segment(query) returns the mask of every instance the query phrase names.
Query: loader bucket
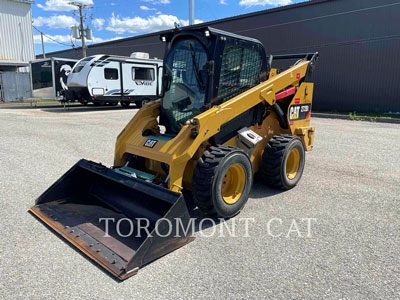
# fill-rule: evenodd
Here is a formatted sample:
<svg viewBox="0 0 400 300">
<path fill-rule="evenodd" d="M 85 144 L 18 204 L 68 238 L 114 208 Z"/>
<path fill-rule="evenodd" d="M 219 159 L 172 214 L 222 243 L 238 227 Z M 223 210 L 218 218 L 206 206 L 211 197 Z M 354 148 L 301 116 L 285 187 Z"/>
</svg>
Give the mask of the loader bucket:
<svg viewBox="0 0 400 300">
<path fill-rule="evenodd" d="M 85 160 L 81 160 L 36 200 L 36 205 L 32 207 L 30 211 L 64 238 L 112 274 L 122 280 L 136 274 L 139 268 L 152 261 L 188 243 L 194 239 L 186 229 L 190 222 L 190 217 L 183 196 L 179 194 L 154 184 L 120 174 L 100 164 Z"/>
</svg>

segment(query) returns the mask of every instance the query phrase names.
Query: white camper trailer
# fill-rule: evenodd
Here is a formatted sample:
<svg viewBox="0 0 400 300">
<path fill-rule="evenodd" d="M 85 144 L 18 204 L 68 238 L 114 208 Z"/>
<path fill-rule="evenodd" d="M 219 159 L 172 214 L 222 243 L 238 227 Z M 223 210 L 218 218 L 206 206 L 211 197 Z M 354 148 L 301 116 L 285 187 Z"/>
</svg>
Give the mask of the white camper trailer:
<svg viewBox="0 0 400 300">
<path fill-rule="evenodd" d="M 78 101 L 84 104 L 91 102 L 97 105 L 108 104 L 117 104 L 119 101 L 122 107 L 128 107 L 133 101 L 139 108 L 148 101 L 157 99 L 158 95 L 161 90 L 163 60 L 149 59 L 147 53 L 133 53 L 131 57 L 127 57 L 106 55 L 95 55 L 82 59 L 76 63 L 71 73 L 68 77 L 68 90 L 65 94 L 65 101 Z"/>
<path fill-rule="evenodd" d="M 49 99 L 61 99 L 64 92 L 67 88 L 67 78 L 71 71 L 77 60 L 72 59 L 58 58 L 51 57 L 53 58 L 48 58 L 36 60 L 30 62 L 31 85 L 32 95 L 34 98 Z"/>
</svg>

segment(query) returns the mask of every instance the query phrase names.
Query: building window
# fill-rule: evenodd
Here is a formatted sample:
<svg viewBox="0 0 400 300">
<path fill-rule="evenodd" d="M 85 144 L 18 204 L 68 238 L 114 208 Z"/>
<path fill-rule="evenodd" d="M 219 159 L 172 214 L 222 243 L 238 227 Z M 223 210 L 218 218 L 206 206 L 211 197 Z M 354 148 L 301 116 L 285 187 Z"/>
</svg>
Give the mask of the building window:
<svg viewBox="0 0 400 300">
<path fill-rule="evenodd" d="M 118 80 L 118 69 L 109 68 L 105 68 L 104 71 L 104 73 L 105 79 L 110 80 Z"/>
<path fill-rule="evenodd" d="M 139 68 L 135 67 L 133 68 L 132 69 L 132 76 L 133 80 L 141 80 L 154 81 L 154 69 L 150 68 Z"/>
</svg>

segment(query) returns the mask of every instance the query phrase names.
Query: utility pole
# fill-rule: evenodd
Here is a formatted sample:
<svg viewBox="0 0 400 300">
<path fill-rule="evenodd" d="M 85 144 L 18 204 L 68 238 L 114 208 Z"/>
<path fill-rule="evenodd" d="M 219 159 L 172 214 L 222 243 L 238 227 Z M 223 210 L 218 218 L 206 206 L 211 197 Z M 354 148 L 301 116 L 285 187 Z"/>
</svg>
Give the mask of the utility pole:
<svg viewBox="0 0 400 300">
<path fill-rule="evenodd" d="M 193 25 L 194 23 L 194 0 L 189 0 L 189 25 Z"/>
<path fill-rule="evenodd" d="M 44 45 L 44 37 L 42 31 L 41 34 L 41 38 L 42 48 L 43 58 L 46 58 L 45 50 Z"/>
<path fill-rule="evenodd" d="M 78 7 L 79 12 L 80 24 L 79 28 L 80 36 L 82 44 L 82 57 L 86 57 L 86 49 L 85 36 L 84 19 L 86 18 L 86 14 L 84 17 L 83 12 L 83 8 L 89 9 L 93 8 L 90 6 L 75 2 L 69 2 L 68 4 Z"/>
</svg>

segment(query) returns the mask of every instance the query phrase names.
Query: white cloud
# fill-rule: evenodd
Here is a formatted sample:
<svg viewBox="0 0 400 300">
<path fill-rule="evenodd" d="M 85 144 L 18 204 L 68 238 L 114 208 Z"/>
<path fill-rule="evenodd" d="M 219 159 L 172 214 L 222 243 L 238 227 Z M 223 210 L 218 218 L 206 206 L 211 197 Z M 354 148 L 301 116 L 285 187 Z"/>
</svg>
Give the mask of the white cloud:
<svg viewBox="0 0 400 300">
<path fill-rule="evenodd" d="M 57 42 L 69 45 L 71 44 L 71 36 L 69 35 L 44 35 L 44 42 L 47 44 L 57 44 Z M 114 37 L 109 39 L 105 39 L 97 37 L 93 37 L 93 40 L 88 40 L 85 42 L 90 43 L 99 43 L 119 39 L 124 37 Z M 37 44 L 41 44 L 41 36 L 41 34 L 34 35 L 34 43 Z M 79 40 L 74 40 L 74 44 L 76 44 L 80 45 L 81 41 Z"/>
<path fill-rule="evenodd" d="M 109 41 L 116 40 L 123 38 L 124 37 L 120 37 L 116 36 L 118 37 L 108 38 L 110 39 L 105 39 L 98 37 L 93 37 L 93 39 L 89 41 L 88 40 L 85 42 L 94 43 L 98 43 L 105 42 Z"/>
<path fill-rule="evenodd" d="M 140 1 L 154 4 L 170 4 L 171 1 L 169 0 L 142 0 Z"/>
<path fill-rule="evenodd" d="M 225 1 L 227 0 L 220 0 L 219 4 L 220 3 L 222 5 L 227 5 L 229 4 Z"/>
<path fill-rule="evenodd" d="M 130 33 L 139 33 L 159 31 L 165 29 L 174 28 L 174 24 L 180 22 L 184 25 L 188 24 L 188 20 L 179 20 L 176 16 L 170 15 L 161 14 L 156 16 L 151 16 L 147 18 L 143 18 L 138 16 L 131 18 L 127 17 L 121 18 L 113 14 L 109 21 L 106 29 L 120 34 L 127 32 Z M 196 19 L 197 23 L 201 23 L 201 20 L 197 20 Z"/>
<path fill-rule="evenodd" d="M 69 28 L 74 25 L 79 23 L 73 18 L 74 17 L 63 15 L 53 15 L 55 16 L 47 17 L 42 17 L 34 18 L 33 24 L 38 27 L 46 25 L 47 26 L 51 28 L 57 28 L 55 29 L 62 28 Z"/>
<path fill-rule="evenodd" d="M 92 24 L 95 28 L 95 29 L 99 31 L 103 29 L 103 28 L 105 21 L 103 18 L 96 18 L 92 20 Z"/>
<path fill-rule="evenodd" d="M 44 10 L 49 11 L 70 11 L 76 9 L 76 7 L 69 4 L 68 3 L 72 1 L 68 0 L 46 0 L 45 5 L 39 4 L 37 4 L 38 7 Z M 79 4 L 80 3 L 88 5 L 93 5 L 93 0 L 79 0 Z"/>
<path fill-rule="evenodd" d="M 188 26 L 189 24 L 189 20 L 180 20 L 180 23 L 184 26 Z M 195 19 L 194 22 L 195 24 L 199 24 L 204 22 L 204 21 L 199 19 Z"/>
<path fill-rule="evenodd" d="M 239 3 L 239 5 L 248 7 L 255 6 L 264 6 L 269 5 L 276 6 L 287 5 L 292 4 L 292 0 L 241 0 Z"/>
<path fill-rule="evenodd" d="M 71 39 L 70 35 L 44 35 L 44 42 L 46 43 L 55 44 L 58 42 L 62 43 L 67 44 L 71 44 Z M 37 44 L 41 44 L 41 35 L 39 34 L 35 35 L 34 36 L 34 43 Z M 56 40 L 57 42 L 55 42 Z"/>
<path fill-rule="evenodd" d="M 147 11 L 153 10 L 157 10 L 154 8 L 150 8 L 146 6 L 143 5 L 139 7 L 141 8 L 139 9 Z"/>
</svg>

